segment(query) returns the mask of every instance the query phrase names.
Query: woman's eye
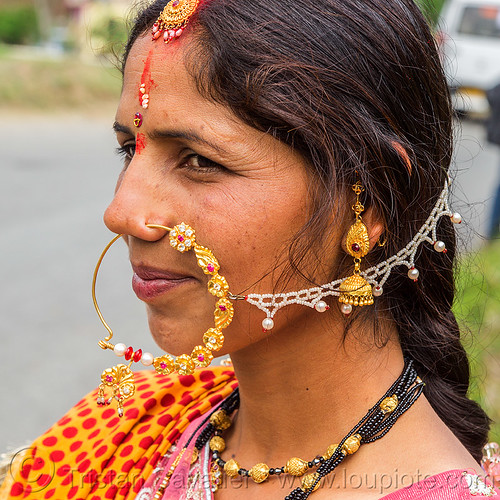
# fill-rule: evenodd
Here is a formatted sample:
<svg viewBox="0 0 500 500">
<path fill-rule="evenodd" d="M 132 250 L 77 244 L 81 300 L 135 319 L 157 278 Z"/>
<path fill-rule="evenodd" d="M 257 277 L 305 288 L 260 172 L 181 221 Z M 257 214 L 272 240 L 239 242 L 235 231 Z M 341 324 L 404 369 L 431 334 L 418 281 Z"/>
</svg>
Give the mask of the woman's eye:
<svg viewBox="0 0 500 500">
<path fill-rule="evenodd" d="M 127 161 L 128 161 L 132 160 L 133 156 L 134 156 L 136 147 L 135 143 L 129 143 L 119 147 L 116 149 L 116 153 Z"/>
<path fill-rule="evenodd" d="M 224 167 L 217 163 L 210 160 L 209 159 L 198 154 L 189 155 L 184 161 L 183 164 L 186 168 L 196 171 L 201 172 L 212 172 L 224 170 Z"/>
<path fill-rule="evenodd" d="M 191 154 L 181 161 L 181 167 L 199 173 L 207 173 L 220 171 L 225 169 L 223 166 L 205 157 L 198 154 Z M 136 143 L 128 143 L 117 148 L 116 153 L 123 158 L 126 165 L 132 161 L 136 151 Z"/>
</svg>

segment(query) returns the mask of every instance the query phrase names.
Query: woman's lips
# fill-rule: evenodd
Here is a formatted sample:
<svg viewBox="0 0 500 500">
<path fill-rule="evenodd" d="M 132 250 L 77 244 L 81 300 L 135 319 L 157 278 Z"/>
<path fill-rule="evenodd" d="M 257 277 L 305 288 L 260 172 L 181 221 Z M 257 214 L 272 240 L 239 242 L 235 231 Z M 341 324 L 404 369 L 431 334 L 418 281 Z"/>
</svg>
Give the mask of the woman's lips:
<svg viewBox="0 0 500 500">
<path fill-rule="evenodd" d="M 132 287 L 138 298 L 143 301 L 148 301 L 175 289 L 184 284 L 195 281 L 193 277 L 168 271 L 155 269 L 147 267 L 133 266 L 134 273 L 132 281 Z"/>
</svg>

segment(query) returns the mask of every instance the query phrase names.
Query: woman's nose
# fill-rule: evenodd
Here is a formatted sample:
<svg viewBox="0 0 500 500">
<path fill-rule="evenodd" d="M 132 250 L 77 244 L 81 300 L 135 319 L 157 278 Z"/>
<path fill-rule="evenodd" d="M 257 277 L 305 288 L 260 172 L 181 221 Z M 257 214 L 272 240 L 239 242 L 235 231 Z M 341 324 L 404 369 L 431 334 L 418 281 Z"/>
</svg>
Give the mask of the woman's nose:
<svg viewBox="0 0 500 500">
<path fill-rule="evenodd" d="M 103 219 L 106 226 L 114 233 L 133 236 L 146 241 L 155 241 L 164 236 L 165 232 L 159 229 L 148 228 L 146 224 L 157 224 L 166 225 L 168 221 L 168 214 L 164 214 L 165 208 L 158 201 L 156 190 L 157 186 L 151 178 L 151 174 L 142 170 L 138 162 L 133 160 L 119 179 L 113 199 L 105 211 Z"/>
</svg>

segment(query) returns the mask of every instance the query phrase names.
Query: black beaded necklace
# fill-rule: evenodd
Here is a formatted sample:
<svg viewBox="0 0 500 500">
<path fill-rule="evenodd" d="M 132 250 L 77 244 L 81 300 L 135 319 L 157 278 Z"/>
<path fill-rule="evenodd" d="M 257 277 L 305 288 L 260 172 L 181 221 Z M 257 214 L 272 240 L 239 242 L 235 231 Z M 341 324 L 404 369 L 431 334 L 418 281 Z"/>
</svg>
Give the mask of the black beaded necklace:
<svg viewBox="0 0 500 500">
<path fill-rule="evenodd" d="M 239 467 L 233 459 L 231 476 L 249 476 L 256 482 L 262 482 L 269 476 L 289 473 L 296 476 L 300 476 L 309 468 L 318 467 L 316 471 L 303 477 L 301 487 L 295 488 L 284 500 L 304 500 L 319 487 L 321 479 L 338 467 L 347 456 L 356 452 L 361 445 L 373 442 L 383 437 L 392 427 L 398 418 L 412 406 L 423 391 L 424 383 L 418 376 L 413 364 L 413 360 L 405 358 L 404 370 L 400 376 L 377 402 L 338 444 L 330 446 L 324 455 L 319 455 L 312 460 L 308 462 L 295 458 L 290 460 L 284 467 L 270 468 L 264 464 L 260 464 L 249 470 Z M 186 449 L 198 431 L 202 429 L 195 443 L 195 452 L 198 453 L 209 441 L 212 452 L 213 466 L 227 469 L 228 463 L 221 458 L 220 453 L 224 448 L 220 446 L 222 432 L 230 426 L 231 420 L 229 416 L 239 407 L 239 392 L 236 388 L 224 401 L 217 410 L 206 417 L 185 445 Z M 300 461 L 300 474 L 292 465 Z M 265 466 L 264 471 L 254 468 L 259 466 Z"/>
</svg>

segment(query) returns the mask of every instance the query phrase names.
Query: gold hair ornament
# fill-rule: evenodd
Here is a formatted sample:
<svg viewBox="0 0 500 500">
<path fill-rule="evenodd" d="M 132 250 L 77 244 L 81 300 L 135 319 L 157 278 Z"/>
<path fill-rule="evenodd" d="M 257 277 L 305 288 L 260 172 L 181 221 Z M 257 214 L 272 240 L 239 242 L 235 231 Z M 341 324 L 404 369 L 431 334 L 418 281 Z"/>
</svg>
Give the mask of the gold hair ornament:
<svg viewBox="0 0 500 500">
<path fill-rule="evenodd" d="M 199 0 L 170 0 L 167 4 L 160 15 L 158 19 L 153 26 L 152 31 L 152 36 L 153 40 L 157 40 L 163 35 L 164 42 L 168 44 L 171 41 L 180 37 L 187 25 L 191 17 L 195 12 L 199 4 Z"/>
<path fill-rule="evenodd" d="M 341 309 L 344 314 L 351 314 L 353 306 L 361 306 L 373 304 L 372 287 L 365 278 L 360 275 L 361 269 L 361 259 L 367 255 L 370 249 L 370 244 L 368 231 L 362 220 L 361 214 L 365 209 L 360 200 L 360 196 L 364 188 L 359 180 L 351 187 L 356 195 L 356 200 L 352 208 L 356 216 L 356 220 L 349 230 L 346 240 L 346 247 L 347 251 L 354 259 L 354 270 L 353 275 L 344 280 L 339 287 L 339 302 L 342 303 Z"/>
<path fill-rule="evenodd" d="M 151 353 L 143 353 L 141 349 L 134 352 L 133 348 L 120 343 L 115 345 L 109 342 L 113 336 L 113 332 L 101 313 L 96 296 L 96 284 L 98 272 L 104 257 L 110 248 L 122 235 L 116 235 L 105 248 L 97 262 L 92 281 L 92 296 L 95 309 L 102 323 L 110 335 L 98 343 L 101 348 L 113 350 L 117 356 L 124 356 L 129 365 L 121 364 L 102 372 L 97 401 L 97 405 L 109 405 L 114 399 L 118 404 L 118 415 L 123 417 L 123 402 L 134 395 L 135 389 L 133 373 L 130 368 L 133 362 L 140 362 L 146 366 L 153 366 L 158 373 L 167 375 L 175 371 L 181 375 L 188 375 L 193 373 L 195 367 L 205 367 L 209 366 L 214 357 L 211 351 L 217 351 L 222 348 L 224 340 L 222 330 L 228 327 L 232 321 L 234 314 L 234 308 L 229 298 L 233 298 L 229 291 L 229 286 L 225 277 L 219 274 L 220 266 L 218 261 L 211 250 L 197 243 L 194 229 L 182 222 L 172 228 L 156 224 L 146 224 L 148 228 L 162 229 L 168 232 L 171 247 L 182 253 L 194 250 L 198 265 L 210 278 L 208 285 L 208 292 L 218 298 L 214 313 L 214 326 L 206 331 L 203 337 L 203 345 L 196 346 L 190 354 L 184 354 L 174 358 L 167 354 L 155 358 Z M 109 397 L 105 396 L 106 387 L 111 389 L 113 394 Z"/>
</svg>

